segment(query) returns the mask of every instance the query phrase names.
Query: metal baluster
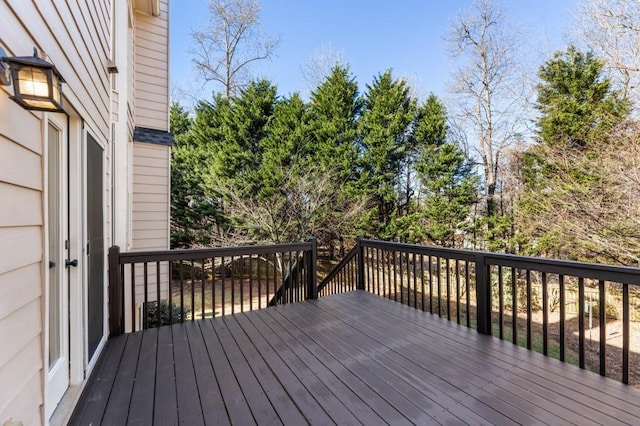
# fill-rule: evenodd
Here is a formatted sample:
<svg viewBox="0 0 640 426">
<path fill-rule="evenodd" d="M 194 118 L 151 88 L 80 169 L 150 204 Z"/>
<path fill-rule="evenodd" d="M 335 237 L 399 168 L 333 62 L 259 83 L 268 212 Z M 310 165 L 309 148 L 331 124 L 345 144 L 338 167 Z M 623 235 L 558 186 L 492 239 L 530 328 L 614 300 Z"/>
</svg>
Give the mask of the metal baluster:
<svg viewBox="0 0 640 426">
<path fill-rule="evenodd" d="M 600 375 L 606 376 L 606 302 L 605 281 L 600 279 L 598 284 L 599 288 L 599 323 L 600 329 L 599 354 L 600 358 L 599 369 Z"/>
</svg>

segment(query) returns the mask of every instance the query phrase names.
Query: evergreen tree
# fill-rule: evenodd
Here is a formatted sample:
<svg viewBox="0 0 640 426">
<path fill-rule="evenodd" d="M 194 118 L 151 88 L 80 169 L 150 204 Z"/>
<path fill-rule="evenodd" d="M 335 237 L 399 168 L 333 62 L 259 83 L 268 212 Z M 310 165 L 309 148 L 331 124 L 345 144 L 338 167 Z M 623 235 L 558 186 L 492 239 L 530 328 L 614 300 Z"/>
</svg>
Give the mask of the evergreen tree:
<svg viewBox="0 0 640 426">
<path fill-rule="evenodd" d="M 542 142 L 549 145 L 561 145 L 568 148 L 579 148 L 587 146 L 591 142 L 597 142 L 617 123 L 626 116 L 629 110 L 628 104 L 620 99 L 617 93 L 613 92 L 610 79 L 603 76 L 604 62 L 589 53 L 580 52 L 574 46 L 569 46 L 566 51 L 556 52 L 552 58 L 540 68 L 539 75 L 541 82 L 537 85 L 538 95 L 536 107 L 540 112 L 538 122 L 538 134 Z"/>
<path fill-rule="evenodd" d="M 412 141 L 411 126 L 414 121 L 416 112 L 416 103 L 409 93 L 409 87 L 405 81 L 393 79 L 390 70 L 374 78 L 372 85 L 367 87 L 367 92 L 364 99 L 364 108 L 359 124 L 361 151 L 360 165 L 362 174 L 359 183 L 360 188 L 371 201 L 370 208 L 363 224 L 368 234 L 377 237 L 388 239 L 396 237 L 390 225 L 393 218 L 400 214 L 401 193 L 404 189 L 404 182 L 400 180 L 403 166 L 410 151 Z"/>
<path fill-rule="evenodd" d="M 199 145 L 195 142 L 193 131 L 194 123 L 189 117 L 187 112 L 179 105 L 175 103 L 170 107 L 170 127 L 175 141 L 171 151 L 171 248 L 186 248 L 200 246 L 211 246 L 213 242 L 213 230 L 221 220 L 222 216 L 214 200 L 206 195 L 202 183 L 202 177 L 207 173 L 207 160 L 210 158 L 204 146 Z"/>
<path fill-rule="evenodd" d="M 609 222 L 610 212 L 593 206 L 593 200 L 603 200 L 599 205 L 605 205 L 618 196 L 610 190 L 616 186 L 610 183 L 606 164 L 612 147 L 611 130 L 624 120 L 630 108 L 612 88 L 610 81 L 603 73 L 603 62 L 589 53 L 583 53 L 570 46 L 565 52 L 558 52 L 541 67 L 539 74 L 541 81 L 538 87 L 537 107 L 541 114 L 538 120 L 538 143 L 527 150 L 522 157 L 521 177 L 523 184 L 523 193 L 517 204 L 516 212 L 519 229 L 529 244 L 525 248 L 529 254 L 559 256 L 583 260 L 589 259 L 596 250 L 588 242 L 602 233 L 613 233 L 604 224 Z M 589 232 L 577 232 L 587 228 Z"/>
<path fill-rule="evenodd" d="M 430 241 L 438 245 L 449 246 L 456 246 L 455 234 L 463 231 L 473 205 L 476 201 L 477 179 L 473 174 L 467 157 L 457 143 L 447 140 L 448 132 L 446 109 L 436 96 L 431 94 L 421 109 L 415 132 L 415 137 L 420 147 L 415 166 L 420 183 L 423 198 L 418 215 L 422 218 L 424 236 Z"/>
<path fill-rule="evenodd" d="M 267 136 L 267 125 L 272 116 L 276 101 L 276 87 L 266 80 L 250 83 L 237 97 L 220 103 L 217 113 L 220 120 L 212 120 L 204 125 L 208 129 L 214 127 L 213 150 L 213 159 L 212 168 L 207 184 L 214 195 L 230 187 L 244 194 L 249 195 L 256 191 L 260 184 L 260 177 L 257 172 L 261 163 L 261 141 Z"/>
<path fill-rule="evenodd" d="M 298 93 L 294 93 L 290 98 L 280 101 L 275 105 L 272 118 L 267 127 L 267 135 L 261 142 L 261 149 L 262 163 L 260 168 L 261 196 L 270 196 L 278 191 L 285 174 L 293 172 L 292 168 L 301 166 L 302 154 L 309 140 L 309 130 L 307 105 L 303 102 Z"/>
<path fill-rule="evenodd" d="M 356 160 L 357 156 L 357 122 L 363 104 L 359 97 L 357 84 L 346 66 L 336 65 L 328 76 L 311 95 L 309 109 L 309 141 L 303 152 L 304 156 L 327 177 L 334 189 L 333 198 L 329 201 L 329 205 L 337 205 L 353 199 L 353 184 L 356 178 L 357 168 Z M 328 212 L 328 222 L 335 225 L 325 229 L 317 236 L 320 242 L 326 244 L 332 249 L 345 232 L 353 233 L 353 228 L 345 224 L 338 212 Z"/>
</svg>

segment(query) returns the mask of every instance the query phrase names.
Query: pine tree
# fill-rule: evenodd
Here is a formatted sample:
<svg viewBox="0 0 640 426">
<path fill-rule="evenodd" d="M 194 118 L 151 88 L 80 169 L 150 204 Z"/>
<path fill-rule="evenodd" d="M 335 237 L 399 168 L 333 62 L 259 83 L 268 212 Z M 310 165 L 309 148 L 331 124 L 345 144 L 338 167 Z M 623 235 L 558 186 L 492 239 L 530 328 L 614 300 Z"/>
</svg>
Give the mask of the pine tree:
<svg viewBox="0 0 640 426">
<path fill-rule="evenodd" d="M 256 191 L 260 184 L 257 172 L 261 163 L 261 149 L 260 144 L 267 134 L 267 126 L 272 116 L 276 102 L 276 87 L 266 80 L 261 80 L 250 84 L 242 90 L 239 97 L 231 99 L 224 103 L 220 102 L 219 115 L 219 125 L 212 131 L 219 133 L 219 137 L 213 139 L 213 163 L 208 184 L 213 193 L 224 191 L 224 188 L 234 187 L 236 191 L 249 195 Z M 216 119 L 208 124 L 209 128 L 217 124 Z"/>
<path fill-rule="evenodd" d="M 604 62 L 589 52 L 585 53 L 579 51 L 573 46 L 569 46 L 566 51 L 558 52 L 540 68 L 539 75 L 541 82 L 537 85 L 538 95 L 536 107 L 541 113 L 537 122 L 540 141 L 549 145 L 562 145 L 568 148 L 578 148 L 585 147 L 592 142 L 596 143 L 617 123 L 626 116 L 629 110 L 629 105 L 620 99 L 617 93 L 612 90 L 610 79 L 603 76 Z"/>
<path fill-rule="evenodd" d="M 170 110 L 170 127 L 175 141 L 171 151 L 171 248 L 185 248 L 201 246 L 211 246 L 214 240 L 213 231 L 222 220 L 222 215 L 213 199 L 205 195 L 205 190 L 202 184 L 202 178 L 207 172 L 207 161 L 209 157 L 204 146 L 198 145 L 195 141 L 193 130 L 194 124 L 184 109 L 180 105 L 173 103 Z"/>
<path fill-rule="evenodd" d="M 353 188 L 357 172 L 357 120 L 361 113 L 362 103 L 358 93 L 358 87 L 347 66 L 336 65 L 329 75 L 311 94 L 309 109 L 309 142 L 302 153 L 310 163 L 329 179 L 330 184 L 334 189 L 333 197 L 329 201 L 329 205 L 338 205 L 354 199 Z M 328 212 L 327 223 L 335 224 L 322 230 L 317 236 L 320 242 L 328 245 L 332 250 L 345 232 L 353 233 L 353 227 L 347 225 L 337 212 Z"/>
<path fill-rule="evenodd" d="M 374 78 L 372 85 L 367 87 L 362 115 L 359 123 L 360 147 L 361 155 L 359 164 L 361 168 L 360 188 L 371 201 L 370 210 L 363 225 L 370 235 L 386 239 L 392 239 L 396 236 L 390 225 L 393 218 L 400 214 L 400 204 L 403 197 L 401 193 L 404 189 L 404 182 L 400 179 L 405 162 L 411 148 L 411 126 L 415 118 L 416 110 L 416 103 L 409 93 L 409 87 L 404 80 L 393 79 L 390 69 L 389 70 Z"/>
<path fill-rule="evenodd" d="M 332 70 L 330 74 L 311 95 L 309 108 L 311 140 L 307 152 L 323 169 L 334 171 L 338 179 L 348 179 L 352 177 L 356 155 L 356 123 L 361 111 L 362 102 L 359 97 L 357 84 L 351 75 L 348 67 L 344 67 L 337 65 Z"/>
<path fill-rule="evenodd" d="M 477 193 L 477 177 L 473 175 L 468 159 L 457 143 L 448 140 L 448 130 L 446 109 L 436 96 L 431 94 L 420 111 L 415 132 L 415 136 L 419 149 L 415 165 L 421 187 L 423 197 L 418 214 L 422 220 L 424 236 L 432 243 L 445 246 L 455 246 L 457 233 L 465 230 L 465 223 L 468 219 L 472 206 L 476 203 Z"/>
<path fill-rule="evenodd" d="M 611 135 L 612 130 L 624 120 L 629 111 L 629 106 L 612 88 L 611 82 L 604 74 L 602 61 L 591 54 L 580 52 L 570 45 L 566 51 L 558 52 L 540 68 L 538 89 L 537 108 L 540 112 L 538 122 L 538 143 L 525 151 L 522 157 L 521 177 L 523 184 L 523 193 L 516 206 L 517 223 L 528 244 L 525 248 L 530 254 L 559 256 L 582 260 L 590 259 L 599 250 L 588 241 L 601 238 L 600 246 L 606 246 L 607 235 L 616 234 L 612 230 L 616 225 L 609 225 L 613 213 L 605 207 L 618 197 L 614 189 L 617 185 L 609 180 L 608 163 L 615 139 Z"/>
</svg>

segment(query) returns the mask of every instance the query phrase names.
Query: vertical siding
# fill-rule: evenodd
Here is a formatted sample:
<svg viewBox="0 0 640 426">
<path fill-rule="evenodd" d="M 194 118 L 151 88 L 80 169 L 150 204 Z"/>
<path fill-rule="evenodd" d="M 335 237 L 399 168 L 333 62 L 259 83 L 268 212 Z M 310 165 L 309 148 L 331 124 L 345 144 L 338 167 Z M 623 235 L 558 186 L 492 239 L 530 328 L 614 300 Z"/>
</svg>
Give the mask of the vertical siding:
<svg viewBox="0 0 640 426">
<path fill-rule="evenodd" d="M 168 102 L 169 96 L 168 91 L 169 83 L 168 18 L 168 0 L 160 0 L 160 17 L 147 16 L 140 13 L 136 13 L 135 36 L 135 116 L 136 126 L 168 131 Z"/>
<path fill-rule="evenodd" d="M 169 172 L 170 148 L 166 146 L 133 142 L 133 180 L 132 203 L 132 250 L 167 250 L 169 246 L 169 216 L 170 212 L 169 199 Z M 143 290 L 144 282 L 142 278 L 143 271 L 141 266 L 136 272 L 136 293 L 138 302 L 143 301 Z M 151 300 L 155 299 L 155 266 L 151 265 L 149 269 L 149 281 Z M 164 297 L 166 293 L 168 278 L 168 265 L 162 265 L 161 272 L 161 285 Z"/>
<path fill-rule="evenodd" d="M 44 142 L 45 114 L 27 112 L 8 98 L 13 92 L 13 87 L 1 87 L 0 92 L 0 202 L 5 206 L 0 213 L 0 425 L 9 420 L 26 424 L 42 424 L 45 378 L 43 338 L 44 320 L 44 250 L 45 242 L 43 193 L 44 183 Z M 66 80 L 65 92 L 80 103 L 75 105 L 102 143 L 108 143 L 110 115 L 109 80 L 106 70 L 106 62 L 109 56 L 110 23 L 110 3 L 103 0 L 2 0 L 0 4 L 2 31 L 0 42 L 9 55 L 20 56 L 32 55 L 34 45 L 48 56 L 49 60 L 54 63 Z"/>
</svg>

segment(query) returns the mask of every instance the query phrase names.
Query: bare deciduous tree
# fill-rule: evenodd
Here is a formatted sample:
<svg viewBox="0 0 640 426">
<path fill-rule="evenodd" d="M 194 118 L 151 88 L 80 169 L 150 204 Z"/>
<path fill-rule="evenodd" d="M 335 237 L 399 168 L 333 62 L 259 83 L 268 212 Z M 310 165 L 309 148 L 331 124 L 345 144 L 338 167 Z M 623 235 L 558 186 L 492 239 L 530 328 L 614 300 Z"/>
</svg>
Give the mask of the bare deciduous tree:
<svg viewBox="0 0 640 426">
<path fill-rule="evenodd" d="M 316 169 L 293 166 L 283 171 L 283 176 L 279 186 L 279 191 L 265 198 L 258 195 L 247 197 L 231 185 L 223 189 L 227 199 L 226 208 L 235 221 L 236 235 L 230 237 L 239 243 L 254 242 L 284 243 L 304 240 L 313 235 L 318 237 L 321 244 L 325 243 L 324 237 L 328 235 L 342 235 L 345 224 L 362 214 L 365 205 L 360 201 L 335 201 L 335 189 L 330 173 L 322 173 Z"/>
<path fill-rule="evenodd" d="M 319 86 L 330 74 L 334 66 L 343 64 L 343 51 L 339 50 L 335 50 L 332 43 L 328 43 L 321 46 L 309 56 L 301 66 L 301 73 L 310 90 L 313 90 Z"/>
<path fill-rule="evenodd" d="M 206 82 L 214 81 L 222 85 L 228 98 L 232 95 L 249 80 L 248 67 L 251 63 L 271 57 L 279 39 L 267 37 L 258 30 L 259 23 L 260 3 L 256 0 L 209 0 L 210 22 L 206 29 L 192 34 L 195 46 L 194 51 L 195 56 L 194 61 L 195 66 Z"/>
<path fill-rule="evenodd" d="M 484 178 L 483 184 L 489 228 L 491 232 L 491 219 L 496 213 L 496 193 L 498 181 L 500 158 L 505 148 L 522 134 L 522 122 L 517 115 L 522 111 L 524 83 L 518 74 L 517 47 L 517 36 L 508 30 L 504 13 L 492 0 L 477 0 L 469 11 L 460 15 L 452 24 L 449 40 L 451 47 L 451 53 L 458 67 L 453 73 L 453 91 L 458 101 L 453 108 L 452 126 L 455 133 L 460 134 L 477 150 L 483 170 Z"/>
<path fill-rule="evenodd" d="M 577 34 L 580 41 L 596 54 L 604 59 L 609 70 L 612 78 L 619 86 L 624 96 L 637 104 L 640 98 L 640 2 L 636 0 L 589 0 L 581 5 L 578 17 Z"/>
</svg>

